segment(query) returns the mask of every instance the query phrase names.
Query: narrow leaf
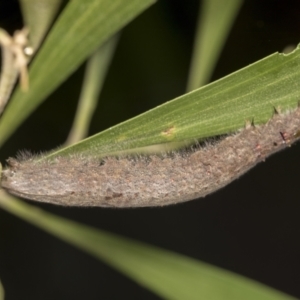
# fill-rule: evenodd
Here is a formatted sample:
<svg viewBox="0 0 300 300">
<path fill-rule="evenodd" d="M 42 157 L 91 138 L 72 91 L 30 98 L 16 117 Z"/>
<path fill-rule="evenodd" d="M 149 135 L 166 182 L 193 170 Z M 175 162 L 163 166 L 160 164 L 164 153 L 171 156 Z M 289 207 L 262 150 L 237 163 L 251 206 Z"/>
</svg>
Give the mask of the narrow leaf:
<svg viewBox="0 0 300 300">
<path fill-rule="evenodd" d="M 205 0 L 201 2 L 200 11 L 197 29 L 195 37 L 194 47 L 189 76 L 187 90 L 190 91 L 195 89 L 207 83 L 211 76 L 229 32 L 237 14 L 243 2 L 242 0 L 232 0 L 228 1 L 218 0 Z"/>
<path fill-rule="evenodd" d="M 118 150 L 124 150 L 171 142 L 179 142 L 204 138 L 228 133 L 244 127 L 247 121 L 252 121 L 256 124 L 265 123 L 273 116 L 274 110 L 283 111 L 296 108 L 300 97 L 299 83 L 300 79 L 300 51 L 298 47 L 293 53 L 287 55 L 276 53 L 232 74 L 192 92 L 181 96 L 156 108 L 104 131 L 80 142 L 73 146 L 57 151 L 51 155 L 64 155 L 76 152 L 87 155 L 99 156 L 111 153 Z"/>
<path fill-rule="evenodd" d="M 49 28 L 53 20 L 54 19 L 61 4 L 62 0 L 19 0 L 21 7 L 25 25 L 28 27 L 30 34 L 30 46 L 36 49 L 38 48 Z"/>
<path fill-rule="evenodd" d="M 127 0 L 129 1 L 117 0 L 113 1 L 107 0 L 71 0 L 67 5 L 52 29 L 38 54 L 33 62 L 29 72 L 30 82 L 30 88 L 27 93 L 23 93 L 18 88 L 0 121 L 0 146 L 33 110 L 73 72 L 78 68 L 80 64 L 100 46 L 133 19 L 153 3 L 156 0 Z"/>
<path fill-rule="evenodd" d="M 139 242 L 61 218 L 29 205 L 6 195 L 1 190 L 0 201 L 0 206 L 13 214 L 77 247 L 103 261 L 141 285 L 165 299 L 182 299 L 241 300 L 290 300 L 294 298 L 249 279 L 184 256 Z"/>
</svg>

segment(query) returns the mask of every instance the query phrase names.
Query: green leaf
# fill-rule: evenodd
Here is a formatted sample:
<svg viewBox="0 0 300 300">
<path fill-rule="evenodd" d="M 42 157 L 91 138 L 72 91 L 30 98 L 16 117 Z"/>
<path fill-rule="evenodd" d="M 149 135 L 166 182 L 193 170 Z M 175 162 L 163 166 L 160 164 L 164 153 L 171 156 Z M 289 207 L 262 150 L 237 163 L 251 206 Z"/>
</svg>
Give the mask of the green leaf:
<svg viewBox="0 0 300 300">
<path fill-rule="evenodd" d="M 203 0 L 201 3 L 197 29 L 192 57 L 187 90 L 190 91 L 195 89 L 207 83 L 212 74 L 213 71 L 224 44 L 238 12 L 243 2 L 242 0 L 232 0 L 228 1 L 220 0 Z"/>
<path fill-rule="evenodd" d="M 270 118 L 275 108 L 287 109 L 296 107 L 299 96 L 299 50 L 288 56 L 275 54 L 253 65 L 194 92 L 184 95 L 173 101 L 88 139 L 72 147 L 67 148 L 55 154 L 67 154 L 74 151 L 92 155 L 106 154 L 114 150 L 136 148 L 160 143 L 177 142 L 221 134 L 235 130 L 244 126 L 245 121 L 254 119 L 256 123 L 265 122 Z M 163 298 L 186 299 L 293 299 L 288 296 L 234 274 L 174 253 L 153 247 L 59 218 L 7 196 L 1 191 L 0 206 L 10 212 L 80 248 L 96 257 L 105 261 L 140 284 L 154 291 Z M 25 95 L 17 91 L 0 124 L 0 143 L 4 142 L 13 131 L 48 94 L 54 89 L 86 58 L 102 43 L 149 5 L 153 1 L 107 1 L 85 1 L 73 0 L 68 4 L 32 67 L 31 72 L 31 90 Z M 90 4 L 93 10 L 83 9 Z"/>
<path fill-rule="evenodd" d="M 193 141 L 194 140 L 228 133 L 244 127 L 247 121 L 252 121 L 256 124 L 265 123 L 272 117 L 275 109 L 281 111 L 296 108 L 300 97 L 299 83 L 300 79 L 300 52 L 299 47 L 292 53 L 287 55 L 276 53 L 232 74 L 192 92 L 184 95 L 136 117 L 117 125 L 67 148 L 56 151 L 51 155 L 65 155 L 76 152 L 86 155 L 98 156 L 110 154 L 115 151 L 132 149 L 152 145 L 173 142 Z"/>
<path fill-rule="evenodd" d="M 75 118 L 67 140 L 65 144 L 70 145 L 79 141 L 86 137 L 88 132 L 89 127 L 92 117 L 97 105 L 99 96 L 112 58 L 118 40 L 118 36 L 115 36 L 107 42 L 90 57 L 87 63 L 86 69 L 81 92 Z"/>
<path fill-rule="evenodd" d="M 237 300 L 290 300 L 294 298 L 249 279 L 184 256 L 139 242 L 61 218 L 29 205 L 6 195 L 1 190 L 0 199 L 0 206 L 13 214 L 77 247 L 99 259 L 104 261 L 139 284 L 145 287 L 165 299 L 186 299 Z"/>
<path fill-rule="evenodd" d="M 0 300 L 4 300 L 5 298 L 5 292 L 2 284 L 0 280 Z"/>
<path fill-rule="evenodd" d="M 74 71 L 78 68 L 80 64 L 100 46 L 144 10 L 152 4 L 156 0 L 129 0 L 125 1 L 121 0 L 88 0 L 84 1 L 80 0 L 71 0 L 68 4 L 56 22 L 38 54 L 34 60 L 29 72 L 30 82 L 30 89 L 26 94 L 18 89 L 13 96 L 0 121 L 0 144 L 1 146 L 4 142 L 31 112 Z"/>
<path fill-rule="evenodd" d="M 29 28 L 30 36 L 30 45 L 35 49 L 37 49 L 43 39 L 51 24 L 56 15 L 59 8 L 61 4 L 62 0 L 19 0 L 22 10 L 25 25 Z"/>
</svg>

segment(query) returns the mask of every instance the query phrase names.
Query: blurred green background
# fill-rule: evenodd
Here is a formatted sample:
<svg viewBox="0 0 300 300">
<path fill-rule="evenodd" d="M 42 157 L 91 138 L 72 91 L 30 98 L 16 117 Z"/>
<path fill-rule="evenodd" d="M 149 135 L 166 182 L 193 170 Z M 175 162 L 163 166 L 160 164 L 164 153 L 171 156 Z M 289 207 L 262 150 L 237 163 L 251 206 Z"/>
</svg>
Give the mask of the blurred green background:
<svg viewBox="0 0 300 300">
<path fill-rule="evenodd" d="M 45 209 L 56 214 L 90 225 L 168 249 L 227 269 L 259 281 L 300 298 L 299 232 L 299 191 L 299 145 L 273 157 L 224 189 L 206 198 L 171 207 L 127 210 L 109 210 L 98 208 L 64 208 L 38 204 Z M 91 135 L 185 93 L 199 2 L 194 0 L 179 1 L 161 0 L 127 26 L 122 33 L 91 127 Z M 158 299 L 155 295 L 139 286 L 95 259 L 0 210 L 0 277 L 6 289 L 7 299 L 23 299 L 24 294 L 29 299 L 99 299 L 99 294 L 104 299 L 118 299 L 123 296 L 132 299 Z M 213 76 L 212 81 L 220 78 L 274 52 L 283 50 L 286 46 L 299 44 L 300 38 L 300 3 L 296 1 L 257 1 L 245 1 L 227 41 Z M 28 149 L 34 152 L 46 151 L 55 148 L 64 143 L 72 123 L 83 76 L 83 66 L 66 82 L 26 121 L 1 150 L 1 163 L 21 149 Z M 21 27 L 22 22 L 17 1 L 0 1 L 0 26 L 11 31 Z"/>
</svg>

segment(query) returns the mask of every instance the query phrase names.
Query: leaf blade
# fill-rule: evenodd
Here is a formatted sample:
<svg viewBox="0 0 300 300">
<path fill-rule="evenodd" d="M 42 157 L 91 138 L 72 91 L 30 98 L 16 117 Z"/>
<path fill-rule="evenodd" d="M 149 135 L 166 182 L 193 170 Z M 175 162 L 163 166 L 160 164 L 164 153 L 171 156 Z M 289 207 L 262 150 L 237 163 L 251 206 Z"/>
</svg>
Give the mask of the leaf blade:
<svg viewBox="0 0 300 300">
<path fill-rule="evenodd" d="M 187 299 L 238 300 L 242 299 L 247 300 L 291 300 L 295 298 L 249 279 L 182 255 L 155 247 L 84 225 L 54 215 L 9 196 L 1 190 L 0 201 L 0 206 L 9 212 L 75 246 L 110 265 L 139 284 L 149 289 L 161 297 L 169 299 Z"/>
<path fill-rule="evenodd" d="M 60 84 L 98 47 L 139 14 L 152 4 L 156 0 L 130 0 L 125 2 L 121 0 L 112 1 L 106 0 L 88 0 L 86 1 L 74 0 L 69 2 L 66 8 L 58 19 L 31 66 L 29 74 L 30 78 L 30 89 L 26 94 L 17 89 L 11 100 L 0 121 L 0 145 L 2 145 L 5 141 L 29 114 Z"/>
<path fill-rule="evenodd" d="M 300 47 L 289 55 L 275 53 L 249 66 L 190 93 L 184 95 L 133 118 L 86 139 L 70 147 L 59 150 L 51 154 L 52 156 L 59 155 L 67 155 L 74 152 L 86 155 L 99 156 L 110 154 L 115 151 L 132 149 L 164 143 L 190 141 L 228 133 L 244 127 L 247 121 L 252 121 L 256 124 L 265 123 L 272 117 L 275 109 L 283 111 L 296 108 L 300 97 L 299 83 L 300 79 Z"/>
<path fill-rule="evenodd" d="M 243 2 L 242 0 L 233 0 L 229 1 L 215 0 L 204 0 L 200 11 L 193 53 L 188 80 L 187 91 L 193 90 L 207 83 L 211 76 L 229 32 L 237 14 Z"/>
</svg>

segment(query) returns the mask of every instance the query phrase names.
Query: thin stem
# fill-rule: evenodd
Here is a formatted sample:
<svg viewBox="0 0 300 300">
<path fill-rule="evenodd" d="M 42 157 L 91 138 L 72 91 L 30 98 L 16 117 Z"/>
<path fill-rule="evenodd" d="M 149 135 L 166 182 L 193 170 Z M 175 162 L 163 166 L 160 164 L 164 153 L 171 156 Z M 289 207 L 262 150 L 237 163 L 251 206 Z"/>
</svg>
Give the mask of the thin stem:
<svg viewBox="0 0 300 300">
<path fill-rule="evenodd" d="M 0 28 L 0 45 L 2 48 L 2 68 L 0 76 L 0 113 L 2 113 L 4 108 L 9 100 L 12 90 L 17 80 L 19 75 L 20 75 L 21 86 L 23 90 L 28 90 L 28 74 L 27 69 L 28 57 L 24 54 L 24 49 L 27 44 L 27 40 L 28 30 L 25 28 L 19 31 L 16 31 L 12 37 L 4 30 Z"/>
</svg>

